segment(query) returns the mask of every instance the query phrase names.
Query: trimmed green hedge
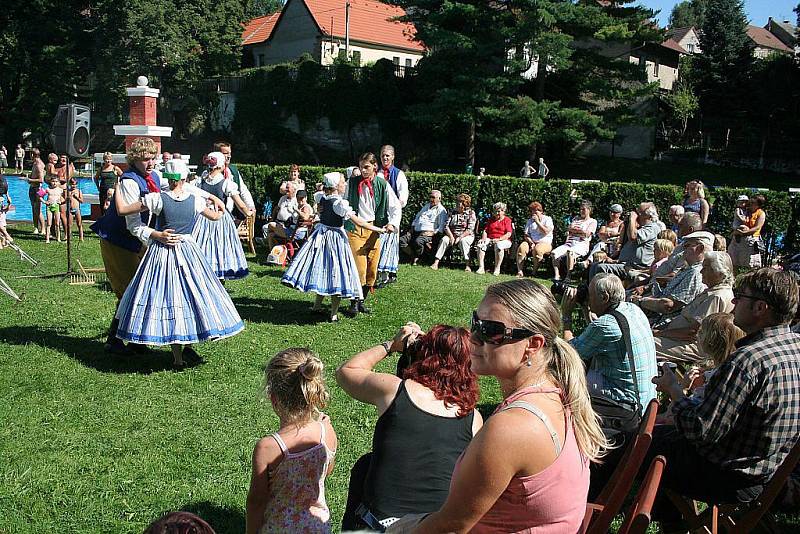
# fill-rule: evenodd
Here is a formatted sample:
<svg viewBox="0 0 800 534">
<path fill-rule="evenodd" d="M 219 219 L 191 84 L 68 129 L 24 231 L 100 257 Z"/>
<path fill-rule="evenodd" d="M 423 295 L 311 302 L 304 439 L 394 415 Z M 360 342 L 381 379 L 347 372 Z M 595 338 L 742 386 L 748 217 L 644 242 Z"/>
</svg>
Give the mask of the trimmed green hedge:
<svg viewBox="0 0 800 534">
<path fill-rule="evenodd" d="M 657 205 L 661 218 L 665 220 L 670 205 L 682 203 L 683 188 L 677 186 L 628 183 L 583 182 L 572 184 L 566 180 L 547 180 L 494 176 L 481 178 L 464 174 L 442 174 L 423 172 L 408 172 L 410 192 L 408 205 L 403 214 L 403 228 L 407 227 L 420 207 L 426 202 L 431 189 L 441 190 L 445 207 L 452 207 L 456 195 L 463 192 L 471 194 L 476 212 L 488 215 L 493 202 L 502 201 L 508 205 L 508 213 L 520 231 L 528 217 L 527 205 L 534 200 L 540 201 L 555 223 L 555 243 L 563 242 L 569 217 L 577 212 L 579 199 L 588 199 L 595 205 L 594 216 L 603 222 L 608 205 L 619 202 L 627 212 L 643 201 L 652 201 Z M 797 234 L 800 230 L 797 220 L 800 215 L 800 201 L 793 199 L 785 192 L 765 190 L 767 219 L 766 233 L 771 245 L 777 245 L 780 250 L 793 251 L 800 242 Z M 288 175 L 289 166 L 238 165 L 258 205 L 262 205 L 268 197 L 275 203 L 279 197 L 279 185 Z M 739 188 L 715 188 L 711 193 L 713 197 L 713 207 L 709 220 L 709 229 L 729 237 L 735 199 L 740 194 L 752 195 L 753 191 Z M 311 190 L 325 173 L 341 168 L 302 166 L 301 177 Z M 570 198 L 571 189 L 577 190 L 577 198 Z"/>
</svg>

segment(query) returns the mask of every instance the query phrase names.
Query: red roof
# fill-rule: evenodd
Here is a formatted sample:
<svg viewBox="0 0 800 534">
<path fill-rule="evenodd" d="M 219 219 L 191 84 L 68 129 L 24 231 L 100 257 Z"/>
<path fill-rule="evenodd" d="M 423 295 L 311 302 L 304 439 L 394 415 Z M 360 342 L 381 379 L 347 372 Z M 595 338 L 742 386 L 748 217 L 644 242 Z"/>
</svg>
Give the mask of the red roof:
<svg viewBox="0 0 800 534">
<path fill-rule="evenodd" d="M 396 21 L 392 19 L 406 15 L 402 8 L 385 4 L 376 0 L 349 0 L 351 5 L 350 14 L 350 39 L 367 43 L 411 50 L 417 52 L 425 51 L 424 45 L 413 39 L 416 32 L 413 24 Z M 316 24 L 323 35 L 345 39 L 345 0 L 287 0 L 304 2 Z M 269 39 L 280 13 L 267 16 L 254 19 L 246 23 L 242 36 L 244 45 L 260 43 Z"/>
<path fill-rule="evenodd" d="M 245 45 L 257 44 L 265 41 L 269 38 L 276 23 L 281 13 L 279 12 L 268 15 L 255 18 L 245 23 L 242 35 L 242 44 Z"/>
<path fill-rule="evenodd" d="M 791 53 L 794 51 L 787 46 L 774 35 L 764 28 L 752 25 L 748 25 L 747 30 L 747 34 L 756 45 L 760 47 L 767 48 L 783 52 Z"/>
<path fill-rule="evenodd" d="M 682 54 L 688 54 L 688 51 L 681 47 L 680 44 L 673 39 L 670 38 L 661 43 L 661 46 L 671 49 L 678 52 Z"/>
</svg>

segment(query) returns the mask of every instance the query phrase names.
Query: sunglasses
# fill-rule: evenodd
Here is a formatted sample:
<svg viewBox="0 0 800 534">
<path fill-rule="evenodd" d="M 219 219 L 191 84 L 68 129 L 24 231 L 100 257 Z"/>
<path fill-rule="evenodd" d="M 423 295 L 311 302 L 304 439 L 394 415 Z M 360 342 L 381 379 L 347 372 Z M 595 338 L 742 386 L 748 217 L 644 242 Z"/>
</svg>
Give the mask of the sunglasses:
<svg viewBox="0 0 800 534">
<path fill-rule="evenodd" d="M 471 328 L 471 333 L 473 337 L 481 342 L 496 345 L 521 340 L 532 336 L 536 333 L 526 329 L 508 328 L 504 323 L 497 321 L 479 319 L 475 310 L 472 315 Z"/>
</svg>

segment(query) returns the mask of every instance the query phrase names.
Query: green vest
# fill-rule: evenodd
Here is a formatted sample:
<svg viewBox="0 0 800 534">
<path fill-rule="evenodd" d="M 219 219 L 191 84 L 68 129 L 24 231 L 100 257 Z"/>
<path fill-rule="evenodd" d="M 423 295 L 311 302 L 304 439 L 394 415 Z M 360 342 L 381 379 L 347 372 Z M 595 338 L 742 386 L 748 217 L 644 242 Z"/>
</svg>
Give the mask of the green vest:
<svg viewBox="0 0 800 534">
<path fill-rule="evenodd" d="M 387 185 L 385 180 L 375 176 L 372 181 L 375 201 L 375 219 L 373 223 L 375 226 L 382 227 L 388 224 L 388 200 Z M 358 214 L 359 199 L 358 190 L 358 185 L 361 179 L 361 176 L 351 176 L 348 183 L 348 191 L 347 200 L 353 210 Z M 355 224 L 348 220 L 343 223 L 346 231 L 355 231 Z"/>
</svg>

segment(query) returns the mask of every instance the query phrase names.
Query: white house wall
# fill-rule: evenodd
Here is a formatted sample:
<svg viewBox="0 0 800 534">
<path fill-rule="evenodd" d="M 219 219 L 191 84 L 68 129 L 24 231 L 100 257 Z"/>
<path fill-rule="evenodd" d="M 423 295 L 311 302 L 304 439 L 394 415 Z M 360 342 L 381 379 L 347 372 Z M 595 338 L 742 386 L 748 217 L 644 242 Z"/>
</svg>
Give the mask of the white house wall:
<svg viewBox="0 0 800 534">
<path fill-rule="evenodd" d="M 404 67 L 407 66 L 406 61 L 410 60 L 410 66 L 414 67 L 422 56 L 422 54 L 390 49 L 382 48 L 351 40 L 350 45 L 351 57 L 355 51 L 360 53 L 360 64 L 365 65 L 370 63 L 374 63 L 381 59 L 386 59 L 393 61 L 397 58 L 397 64 Z M 330 65 L 338 55 L 346 47 L 342 39 L 334 38 L 332 43 L 328 37 L 320 37 L 319 50 L 319 56 L 323 65 Z"/>
<path fill-rule="evenodd" d="M 319 51 L 317 46 L 319 31 L 303 2 L 299 1 L 289 1 L 285 7 L 285 11 L 273 30 L 270 40 L 261 45 L 253 46 L 253 55 L 254 65 L 261 66 L 259 62 L 259 54 L 263 54 L 266 65 L 288 62 L 296 59 L 305 53 L 311 54 L 314 59 L 320 60 Z"/>
</svg>

